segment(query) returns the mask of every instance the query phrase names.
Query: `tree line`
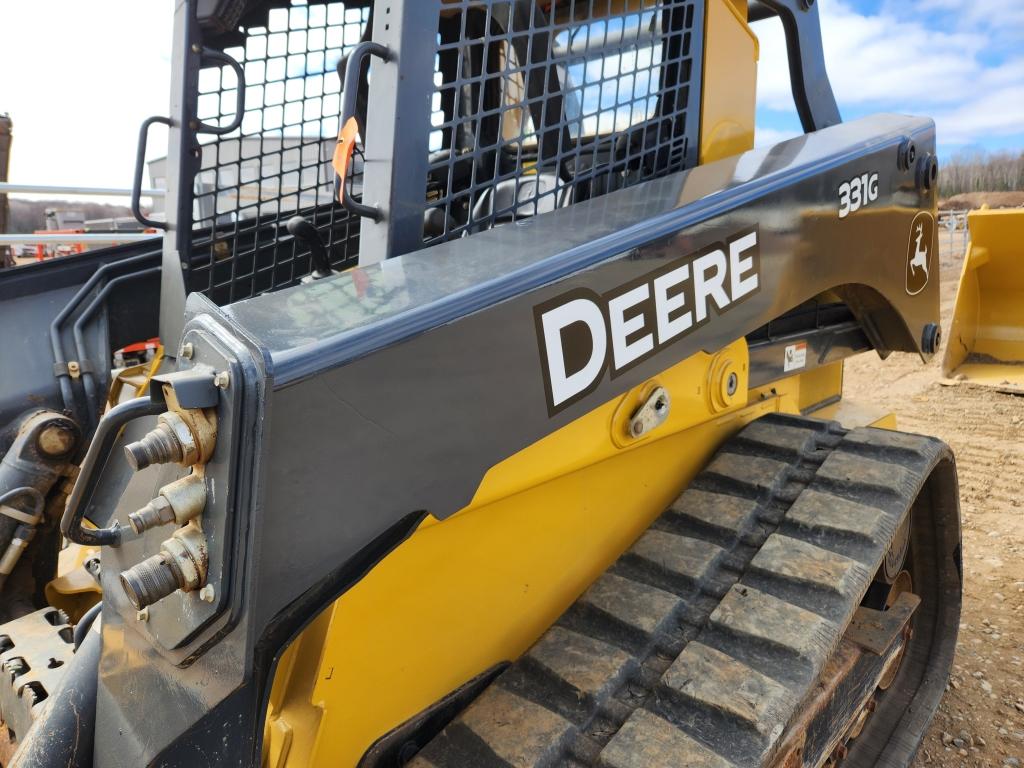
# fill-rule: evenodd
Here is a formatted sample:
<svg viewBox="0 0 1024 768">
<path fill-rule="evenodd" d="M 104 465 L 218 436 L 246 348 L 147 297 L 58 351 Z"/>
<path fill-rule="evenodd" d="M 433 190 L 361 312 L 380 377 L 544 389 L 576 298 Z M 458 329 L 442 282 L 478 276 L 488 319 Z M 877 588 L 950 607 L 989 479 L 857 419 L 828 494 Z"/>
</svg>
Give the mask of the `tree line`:
<svg viewBox="0 0 1024 768">
<path fill-rule="evenodd" d="M 982 192 L 1024 191 L 1024 151 L 987 153 L 983 151 L 957 153 L 948 161 L 940 165 L 940 175 L 939 191 L 941 197 L 949 197 L 960 193 Z"/>
</svg>

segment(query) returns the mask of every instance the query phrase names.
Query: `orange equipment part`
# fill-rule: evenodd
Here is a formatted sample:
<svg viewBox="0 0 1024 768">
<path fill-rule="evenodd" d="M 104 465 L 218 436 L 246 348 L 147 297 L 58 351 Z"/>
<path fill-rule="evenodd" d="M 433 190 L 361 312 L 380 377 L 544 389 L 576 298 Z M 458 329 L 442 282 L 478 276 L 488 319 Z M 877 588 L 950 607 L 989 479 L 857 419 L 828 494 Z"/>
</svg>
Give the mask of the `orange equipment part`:
<svg viewBox="0 0 1024 768">
<path fill-rule="evenodd" d="M 355 146 L 358 133 L 358 124 L 355 117 L 350 117 L 340 129 L 332 161 L 332 165 L 340 180 L 338 187 L 338 203 L 343 203 L 345 178 L 347 178 L 348 169 Z"/>
</svg>

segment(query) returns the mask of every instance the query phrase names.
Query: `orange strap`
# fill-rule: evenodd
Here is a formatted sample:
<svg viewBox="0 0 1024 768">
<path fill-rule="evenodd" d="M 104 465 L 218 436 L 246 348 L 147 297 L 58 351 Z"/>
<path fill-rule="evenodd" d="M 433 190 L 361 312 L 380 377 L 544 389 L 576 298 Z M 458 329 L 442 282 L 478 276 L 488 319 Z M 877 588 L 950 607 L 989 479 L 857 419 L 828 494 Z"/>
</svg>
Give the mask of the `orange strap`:
<svg viewBox="0 0 1024 768">
<path fill-rule="evenodd" d="M 342 127 L 339 133 L 332 161 L 332 165 L 340 179 L 340 184 L 338 192 L 339 202 L 343 202 L 344 192 L 344 185 L 347 178 L 348 170 L 352 155 L 354 150 L 358 132 L 358 126 L 355 116 L 348 119 Z"/>
</svg>

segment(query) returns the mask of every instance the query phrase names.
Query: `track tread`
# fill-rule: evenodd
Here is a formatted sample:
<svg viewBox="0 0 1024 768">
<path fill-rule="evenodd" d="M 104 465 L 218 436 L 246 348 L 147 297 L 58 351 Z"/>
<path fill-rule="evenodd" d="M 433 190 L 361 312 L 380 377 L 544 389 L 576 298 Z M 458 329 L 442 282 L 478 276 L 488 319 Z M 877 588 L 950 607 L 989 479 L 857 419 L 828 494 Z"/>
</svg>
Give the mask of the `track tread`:
<svg viewBox="0 0 1024 768">
<path fill-rule="evenodd" d="M 901 520 L 943 446 L 934 439 L 868 428 L 845 431 L 835 422 L 773 414 L 751 423 L 726 443 L 692 483 L 619 560 L 586 591 L 549 632 L 490 686 L 503 694 L 483 694 L 417 755 L 416 766 L 491 765 L 480 761 L 482 746 L 498 757 L 500 766 L 555 766 L 625 768 L 689 765 L 719 768 L 765 764 L 835 650 Z M 512 747 L 509 733 L 524 733 L 523 742 Z M 536 726 L 541 736 L 519 730 Z"/>
</svg>

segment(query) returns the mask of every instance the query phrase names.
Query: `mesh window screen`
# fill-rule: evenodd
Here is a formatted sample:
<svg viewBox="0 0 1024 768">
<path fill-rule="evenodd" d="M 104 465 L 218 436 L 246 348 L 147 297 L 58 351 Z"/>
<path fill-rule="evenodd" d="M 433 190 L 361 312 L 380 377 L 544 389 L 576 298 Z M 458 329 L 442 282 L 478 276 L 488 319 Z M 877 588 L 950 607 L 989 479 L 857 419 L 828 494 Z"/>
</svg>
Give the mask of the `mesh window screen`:
<svg viewBox="0 0 1024 768">
<path fill-rule="evenodd" d="M 243 67 L 246 86 L 244 114 L 239 128 L 223 135 L 200 134 L 203 167 L 195 182 L 193 248 L 187 277 L 189 290 L 203 292 L 220 306 L 292 283 L 312 271 L 307 247 L 289 235 L 283 227 L 290 217 L 300 212 L 318 228 L 335 267 L 356 263 L 359 222 L 334 202 L 334 172 L 330 164 L 338 132 L 341 106 L 338 62 L 360 41 L 370 10 L 339 2 L 306 5 L 292 0 L 290 6 L 270 9 L 254 23 L 240 28 L 221 49 Z M 235 119 L 238 80 L 231 66 L 206 66 L 200 73 L 197 115 L 204 124 L 226 127 Z M 357 153 L 348 185 L 357 196 L 361 185 L 362 165 Z"/>
<path fill-rule="evenodd" d="M 512 2 L 444 0 L 437 38 L 435 84 L 432 105 L 425 242 L 431 244 L 559 207 L 696 164 L 699 99 L 699 67 L 702 3 L 694 0 L 516 0 Z"/>
</svg>

